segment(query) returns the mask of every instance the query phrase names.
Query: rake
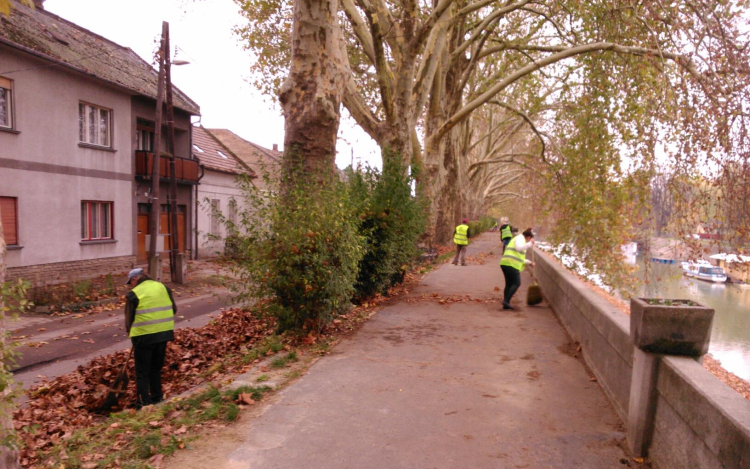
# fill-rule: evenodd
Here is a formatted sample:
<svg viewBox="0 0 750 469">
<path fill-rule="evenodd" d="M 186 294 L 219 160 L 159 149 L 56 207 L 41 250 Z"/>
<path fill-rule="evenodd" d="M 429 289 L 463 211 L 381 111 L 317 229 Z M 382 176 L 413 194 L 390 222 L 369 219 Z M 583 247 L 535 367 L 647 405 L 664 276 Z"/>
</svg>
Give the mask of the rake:
<svg viewBox="0 0 750 469">
<path fill-rule="evenodd" d="M 98 412 L 104 412 L 108 411 L 118 403 L 120 397 L 126 392 L 129 381 L 129 377 L 127 371 L 127 365 L 133 354 L 133 348 L 131 348 L 130 352 L 122 367 L 119 372 L 109 390 L 107 395 L 100 406 L 97 408 Z"/>
</svg>

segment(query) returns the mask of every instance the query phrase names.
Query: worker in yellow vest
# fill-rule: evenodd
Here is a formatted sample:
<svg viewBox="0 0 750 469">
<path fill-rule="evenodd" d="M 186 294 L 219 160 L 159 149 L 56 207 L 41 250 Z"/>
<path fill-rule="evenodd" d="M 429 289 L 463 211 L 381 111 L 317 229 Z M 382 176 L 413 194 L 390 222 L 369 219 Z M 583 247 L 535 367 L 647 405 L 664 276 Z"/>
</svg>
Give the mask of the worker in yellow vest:
<svg viewBox="0 0 750 469">
<path fill-rule="evenodd" d="M 505 250 L 500 262 L 500 266 L 505 278 L 505 285 L 503 301 L 503 310 L 514 310 L 510 303 L 511 299 L 521 285 L 521 280 L 520 275 L 527 264 L 534 266 L 534 262 L 530 261 L 526 259 L 526 251 L 534 245 L 534 235 L 530 227 L 521 234 L 512 238 Z"/>
<path fill-rule="evenodd" d="M 129 271 L 127 285 L 133 289 L 126 295 L 125 316 L 126 329 L 131 339 L 135 364 L 137 395 L 136 408 L 158 403 L 163 399 L 161 380 L 161 372 L 165 359 L 167 342 L 174 340 L 174 319 L 177 309 L 170 289 L 161 283 L 153 280 L 142 269 L 138 268 Z"/>
<path fill-rule="evenodd" d="M 466 266 L 465 260 L 466 248 L 469 243 L 468 241 L 471 235 L 469 226 L 468 225 L 468 220 L 464 218 L 461 224 L 456 227 L 454 231 L 454 242 L 456 245 L 456 255 L 452 263 L 458 266 L 459 258 L 462 266 Z"/>
<path fill-rule="evenodd" d="M 501 220 L 500 230 L 501 234 L 501 239 L 503 246 L 503 253 L 507 247 L 513 236 L 512 233 L 512 228 L 507 217 L 502 217 Z"/>
</svg>

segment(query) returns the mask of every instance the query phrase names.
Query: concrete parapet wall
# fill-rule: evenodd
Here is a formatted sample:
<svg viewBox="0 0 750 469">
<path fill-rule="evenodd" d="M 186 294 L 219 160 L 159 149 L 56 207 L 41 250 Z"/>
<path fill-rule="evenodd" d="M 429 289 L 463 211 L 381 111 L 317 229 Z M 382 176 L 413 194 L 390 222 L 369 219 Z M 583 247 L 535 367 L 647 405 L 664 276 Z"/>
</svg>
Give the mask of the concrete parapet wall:
<svg viewBox="0 0 750 469">
<path fill-rule="evenodd" d="M 750 402 L 719 380 L 694 359 L 670 356 L 663 358 L 659 366 L 657 385 L 658 396 L 653 437 L 647 453 L 657 469 L 709 468 L 737 469 L 750 467 Z M 546 254 L 536 249 L 535 254 L 537 279 L 547 300 L 572 338 L 581 344 L 584 358 L 623 421 L 627 421 L 634 349 L 630 337 L 628 317 L 589 288 L 585 283 Z"/>
</svg>

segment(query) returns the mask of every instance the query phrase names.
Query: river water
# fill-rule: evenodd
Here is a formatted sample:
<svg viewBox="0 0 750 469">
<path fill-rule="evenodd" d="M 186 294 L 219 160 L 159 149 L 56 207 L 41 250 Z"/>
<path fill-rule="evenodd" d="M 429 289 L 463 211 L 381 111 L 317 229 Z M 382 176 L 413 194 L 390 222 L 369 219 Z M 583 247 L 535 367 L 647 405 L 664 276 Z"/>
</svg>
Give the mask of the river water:
<svg viewBox="0 0 750 469">
<path fill-rule="evenodd" d="M 641 297 L 680 299 L 689 299 L 715 309 L 715 313 L 709 353 L 720 362 L 725 369 L 746 380 L 750 380 L 750 287 L 741 287 L 731 284 L 715 284 L 682 276 L 682 270 L 679 264 L 672 265 L 650 262 L 648 277 L 651 281 L 642 285 Z M 638 259 L 638 277 L 643 280 L 645 276 L 644 262 L 642 259 Z"/>
</svg>

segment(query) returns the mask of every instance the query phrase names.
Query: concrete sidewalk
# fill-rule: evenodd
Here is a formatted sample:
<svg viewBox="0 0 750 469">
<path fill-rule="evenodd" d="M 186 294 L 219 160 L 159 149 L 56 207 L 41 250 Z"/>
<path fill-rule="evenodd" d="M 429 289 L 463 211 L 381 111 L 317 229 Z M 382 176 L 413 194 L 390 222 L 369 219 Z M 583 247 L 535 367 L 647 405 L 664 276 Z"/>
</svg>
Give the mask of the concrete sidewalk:
<svg viewBox="0 0 750 469">
<path fill-rule="evenodd" d="M 499 241 L 499 233 L 485 234 L 468 248 L 469 267 L 445 265 L 428 275 L 412 293 L 380 311 L 358 333 L 335 348 L 331 355 L 316 362 L 305 376 L 278 394 L 273 402 L 217 434 L 204 437 L 168 461 L 171 468 L 469 468 L 622 468 L 629 458 L 621 448 L 622 425 L 595 381 L 591 380 L 581 362 L 565 353 L 574 348 L 550 309 L 545 306 L 529 307 L 522 304 L 530 281 L 526 274 L 518 296 L 519 311 L 502 311 L 497 286 L 502 290 L 503 280 L 498 264 L 499 249 L 487 254 Z M 443 305 L 432 294 L 447 295 L 470 295 L 471 299 Z"/>
</svg>

